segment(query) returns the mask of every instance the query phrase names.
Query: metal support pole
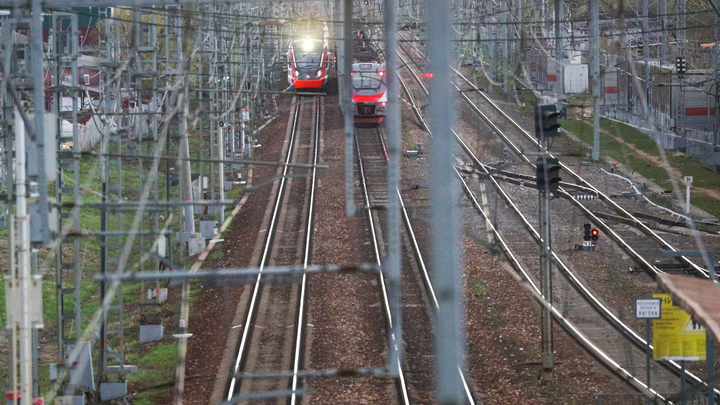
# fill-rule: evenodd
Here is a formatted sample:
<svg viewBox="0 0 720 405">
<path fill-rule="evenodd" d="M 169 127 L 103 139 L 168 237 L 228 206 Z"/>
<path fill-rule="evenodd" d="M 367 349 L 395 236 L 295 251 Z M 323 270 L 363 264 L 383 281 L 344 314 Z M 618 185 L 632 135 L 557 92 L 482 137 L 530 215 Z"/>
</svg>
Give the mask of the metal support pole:
<svg viewBox="0 0 720 405">
<path fill-rule="evenodd" d="M 686 113 L 685 100 L 685 92 L 683 83 L 686 79 L 678 77 L 678 81 L 679 85 L 678 90 L 677 104 L 676 131 L 683 139 L 682 146 L 678 150 L 685 153 L 687 149 Z M 676 39 L 677 43 L 676 50 L 676 57 L 680 56 L 685 58 L 686 24 L 687 0 L 677 0 L 676 5 L 677 20 L 676 27 Z"/>
<path fill-rule="evenodd" d="M 217 141 L 217 148 L 218 158 L 221 161 L 218 165 L 218 187 L 219 193 L 218 197 L 221 202 L 225 200 L 225 150 L 224 134 L 225 132 L 224 128 L 219 128 L 218 132 Z M 220 224 L 224 223 L 225 219 L 225 206 L 220 204 Z"/>
<path fill-rule="evenodd" d="M 590 50 L 591 56 L 591 71 L 592 89 L 594 109 L 593 110 L 593 147 L 591 156 L 593 161 L 598 161 L 600 158 L 600 74 L 599 29 L 599 0 L 590 0 L 589 7 L 591 22 Z"/>
<path fill-rule="evenodd" d="M 345 199 L 346 215 L 351 216 L 355 214 L 356 210 L 354 199 L 354 150 L 353 146 L 354 140 L 353 106 L 351 97 L 352 81 L 351 73 L 352 69 L 353 47 L 352 28 L 353 0 L 344 0 L 343 5 L 344 22 L 343 31 L 343 48 L 342 57 L 343 73 L 342 80 L 343 84 L 342 103 L 342 108 L 344 116 L 345 146 Z"/>
<path fill-rule="evenodd" d="M 488 93 L 492 94 L 494 90 L 493 82 L 496 80 L 496 68 L 495 57 L 496 37 L 494 25 L 497 20 L 495 18 L 495 5 L 494 1 L 485 2 L 488 9 L 486 14 L 490 17 L 485 17 L 486 21 L 491 24 L 485 24 L 485 28 L 489 35 L 488 56 L 487 67 L 487 71 L 490 77 L 488 85 Z"/>
<path fill-rule="evenodd" d="M 648 389 L 650 389 L 651 379 L 651 367 L 650 369 L 651 361 L 651 357 L 652 351 L 650 347 L 651 338 L 650 333 L 650 319 L 646 318 L 646 362 L 646 385 Z M 646 398 L 646 404 L 651 405 L 652 400 L 648 395 Z"/>
<path fill-rule="evenodd" d="M 37 328 L 32 328 L 32 344 L 31 342 L 32 350 L 32 398 L 40 398 L 39 385 L 38 361 L 39 359 L 39 349 L 38 332 Z M 38 250 L 34 248 L 31 252 L 31 275 L 38 275 Z"/>
<path fill-rule="evenodd" d="M 26 143 L 25 124 L 16 105 L 15 110 L 15 124 L 16 182 L 16 217 L 18 242 L 17 247 L 17 276 L 18 284 L 14 287 L 19 288 L 20 321 L 19 326 L 19 354 L 20 380 L 18 391 L 21 397 L 20 405 L 32 405 L 32 337 L 30 321 L 30 276 L 30 218 L 27 211 L 26 170 Z"/>
<path fill-rule="evenodd" d="M 540 258 L 541 274 L 541 290 L 544 297 L 551 307 L 553 301 L 552 296 L 552 264 L 550 259 L 551 241 L 551 234 L 550 199 L 549 190 L 543 190 L 539 192 L 539 229 L 542 240 L 542 249 Z M 552 325 L 552 315 L 549 306 L 543 306 L 541 309 L 541 332 L 542 346 L 541 363 L 542 365 L 541 380 L 545 383 L 553 381 L 554 357 L 554 352 Z M 543 160 L 546 156 L 548 140 L 544 138 L 542 141 L 542 146 Z M 545 161 L 543 167 L 548 167 Z M 548 176 L 546 172 L 545 179 Z"/>
<path fill-rule="evenodd" d="M 662 7 L 661 11 L 662 15 L 662 32 L 661 55 L 661 64 L 667 63 L 668 58 L 668 50 L 667 19 L 667 12 L 668 14 L 667 5 L 667 0 L 660 0 Z"/>
<path fill-rule="evenodd" d="M 181 197 L 183 201 L 192 201 L 193 199 L 190 162 L 189 157 L 188 124 L 187 118 L 189 114 L 189 106 L 185 97 L 188 96 L 187 87 L 187 78 L 185 78 L 186 85 L 185 87 L 186 91 L 178 95 L 178 104 L 182 106 L 183 115 L 180 119 L 180 142 L 179 155 L 182 160 L 180 174 L 180 179 Z M 194 210 L 193 204 L 184 206 L 184 221 L 185 227 L 184 232 L 192 235 L 196 233 L 195 229 Z M 199 182 L 202 183 L 202 178 L 199 178 Z"/>
<path fill-rule="evenodd" d="M 564 0 L 555 0 L 555 15 L 554 15 L 556 55 L 556 69 L 557 75 L 555 85 L 555 93 L 558 98 L 560 98 L 564 92 L 563 65 L 564 58 L 563 53 L 563 42 L 561 28 L 563 13 Z"/>
<path fill-rule="evenodd" d="M 715 405 L 715 385 L 714 381 L 715 371 L 715 346 L 714 341 L 710 335 L 706 333 L 706 348 L 707 370 L 707 380 L 712 382 L 708 382 L 708 405 Z M 716 257 L 714 252 L 707 252 L 709 277 L 712 282 L 716 282 L 717 278 L 715 270 Z"/>
<path fill-rule="evenodd" d="M 445 405 L 464 404 L 463 387 L 458 368 L 465 371 L 464 314 L 464 302 L 461 287 L 461 244 L 459 236 L 459 228 L 457 186 L 452 165 L 454 158 L 453 136 L 451 132 L 451 125 L 456 114 L 451 79 L 450 60 L 452 28 L 450 18 L 451 2 L 443 0 L 427 0 L 428 16 L 428 54 L 434 76 L 429 89 L 429 126 L 433 135 L 430 163 L 432 251 L 432 266 L 439 307 L 437 315 L 434 319 L 436 363 L 436 387 L 437 403 Z"/>
<path fill-rule="evenodd" d="M 648 108 L 645 108 L 646 115 L 644 119 L 649 120 L 652 113 L 651 87 L 650 68 L 649 61 L 650 57 L 649 50 L 649 19 L 648 0 L 643 0 L 643 18 L 642 22 L 643 36 L 643 58 L 645 62 L 644 67 L 645 68 L 644 81 L 645 94 Z"/>
<path fill-rule="evenodd" d="M 388 254 L 385 265 L 388 278 L 388 291 L 390 311 L 393 319 L 389 338 L 390 350 L 390 373 L 398 376 L 401 362 L 402 347 L 401 264 L 400 220 L 400 206 L 398 192 L 400 184 L 400 156 L 401 122 L 400 103 L 398 79 L 395 73 L 399 68 L 399 58 L 397 54 L 398 42 L 398 0 L 385 0 L 384 20 L 385 28 L 386 62 L 387 106 L 387 117 L 386 124 L 388 164 L 387 169 L 388 217 Z"/>
<path fill-rule="evenodd" d="M 509 94 L 509 83 L 508 60 L 508 41 L 509 43 L 508 34 L 508 1 L 505 2 L 500 5 L 503 9 L 501 13 L 502 47 L 502 67 L 503 89 L 506 95 Z"/>
</svg>

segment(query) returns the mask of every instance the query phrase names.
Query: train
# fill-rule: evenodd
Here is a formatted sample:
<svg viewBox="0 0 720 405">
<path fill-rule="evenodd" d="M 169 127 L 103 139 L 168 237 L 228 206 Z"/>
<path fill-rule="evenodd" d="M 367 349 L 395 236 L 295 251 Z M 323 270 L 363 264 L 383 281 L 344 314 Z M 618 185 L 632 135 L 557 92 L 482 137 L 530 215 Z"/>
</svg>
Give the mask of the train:
<svg viewBox="0 0 720 405">
<path fill-rule="evenodd" d="M 387 84 L 385 79 L 386 67 L 381 53 L 377 47 L 376 43 L 367 36 L 364 31 L 357 31 L 354 43 L 354 54 L 351 73 L 352 79 L 352 95 L 354 123 L 358 127 L 375 127 L 383 123 L 385 116 L 385 109 L 387 102 Z"/>
<path fill-rule="evenodd" d="M 297 91 L 301 92 L 324 91 L 327 86 L 330 64 L 330 55 L 328 47 L 328 41 L 329 35 L 327 25 L 322 23 L 322 30 L 318 30 L 316 24 L 307 24 L 308 29 L 299 31 L 303 32 L 290 42 L 288 52 L 288 83 Z"/>
</svg>

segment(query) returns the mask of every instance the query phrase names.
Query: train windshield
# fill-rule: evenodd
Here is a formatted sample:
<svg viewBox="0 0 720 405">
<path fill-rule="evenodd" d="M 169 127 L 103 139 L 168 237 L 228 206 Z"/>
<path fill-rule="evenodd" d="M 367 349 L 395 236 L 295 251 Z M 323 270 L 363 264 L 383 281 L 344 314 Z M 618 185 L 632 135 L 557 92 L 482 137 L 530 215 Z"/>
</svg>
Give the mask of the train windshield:
<svg viewBox="0 0 720 405">
<path fill-rule="evenodd" d="M 323 56 L 324 48 L 323 41 L 315 39 L 294 40 L 292 45 L 294 60 L 296 68 L 300 69 L 320 66 Z"/>
<path fill-rule="evenodd" d="M 375 89 L 379 88 L 382 83 L 382 74 L 378 72 L 359 72 L 355 71 L 352 76 L 353 86 L 356 89 Z"/>
</svg>

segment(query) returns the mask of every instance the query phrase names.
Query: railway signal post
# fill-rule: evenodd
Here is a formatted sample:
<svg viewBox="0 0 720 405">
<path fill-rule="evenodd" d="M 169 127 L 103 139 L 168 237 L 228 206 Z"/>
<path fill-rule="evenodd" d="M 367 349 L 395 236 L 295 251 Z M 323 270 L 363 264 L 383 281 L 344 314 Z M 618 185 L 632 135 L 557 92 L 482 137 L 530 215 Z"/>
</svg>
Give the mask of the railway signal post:
<svg viewBox="0 0 720 405">
<path fill-rule="evenodd" d="M 646 334 L 646 386 L 650 389 L 651 371 L 650 365 L 651 363 L 652 351 L 650 348 L 651 337 L 650 336 L 650 319 L 661 319 L 661 298 L 635 298 L 635 315 L 636 319 L 645 319 L 646 327 L 645 326 Z M 649 405 L 651 404 L 651 398 L 647 397 L 645 402 Z"/>
<path fill-rule="evenodd" d="M 549 305 L 541 307 L 541 328 L 542 350 L 541 361 L 542 367 L 541 378 L 544 383 L 551 382 L 553 378 L 554 359 L 552 329 L 552 315 L 550 311 L 552 304 L 552 264 L 550 259 L 551 243 L 551 221 L 549 204 L 553 194 L 558 188 L 560 179 L 559 174 L 560 166 L 558 160 L 550 157 L 548 150 L 548 143 L 549 139 L 560 135 L 560 126 L 557 122 L 559 114 L 555 105 L 538 105 L 535 109 L 535 132 L 541 146 L 540 155 L 536 162 L 536 172 L 537 176 L 536 187 L 539 192 L 539 227 L 542 243 L 540 256 L 541 278 L 541 292 Z"/>
</svg>

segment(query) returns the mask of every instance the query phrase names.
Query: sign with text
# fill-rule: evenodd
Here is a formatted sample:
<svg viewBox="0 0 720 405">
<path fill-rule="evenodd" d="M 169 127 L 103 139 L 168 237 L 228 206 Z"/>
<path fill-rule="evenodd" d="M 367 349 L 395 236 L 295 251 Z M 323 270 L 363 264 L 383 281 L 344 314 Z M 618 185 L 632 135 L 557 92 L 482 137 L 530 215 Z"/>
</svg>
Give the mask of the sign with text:
<svg viewBox="0 0 720 405">
<path fill-rule="evenodd" d="M 637 298 L 635 301 L 636 319 L 661 319 L 661 298 Z"/>
<path fill-rule="evenodd" d="M 679 307 L 673 305 L 672 298 L 667 294 L 654 294 L 653 297 L 661 299 L 661 319 L 653 319 L 653 343 L 654 347 L 653 358 L 657 360 L 662 359 L 696 361 L 706 359 L 706 333 L 705 328 L 694 320 L 689 314 Z"/>
</svg>

